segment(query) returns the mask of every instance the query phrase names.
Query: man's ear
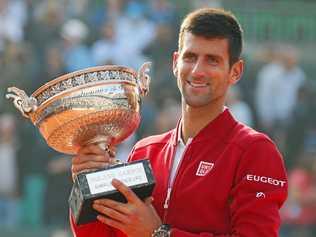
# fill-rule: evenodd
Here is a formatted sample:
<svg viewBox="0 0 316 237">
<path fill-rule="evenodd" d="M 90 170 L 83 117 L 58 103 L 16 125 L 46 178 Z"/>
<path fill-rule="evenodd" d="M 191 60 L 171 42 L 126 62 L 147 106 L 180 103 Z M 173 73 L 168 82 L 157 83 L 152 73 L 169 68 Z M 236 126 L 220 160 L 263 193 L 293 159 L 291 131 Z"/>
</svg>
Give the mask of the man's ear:
<svg viewBox="0 0 316 237">
<path fill-rule="evenodd" d="M 230 78 L 230 83 L 231 85 L 235 84 L 240 80 L 243 73 L 244 67 L 244 61 L 241 59 L 239 60 L 233 64 L 232 69 L 231 67 Z"/>
<path fill-rule="evenodd" d="M 179 55 L 178 51 L 175 51 L 173 54 L 173 73 L 176 78 L 177 78 L 178 70 L 178 64 L 177 66 L 178 62 Z"/>
</svg>

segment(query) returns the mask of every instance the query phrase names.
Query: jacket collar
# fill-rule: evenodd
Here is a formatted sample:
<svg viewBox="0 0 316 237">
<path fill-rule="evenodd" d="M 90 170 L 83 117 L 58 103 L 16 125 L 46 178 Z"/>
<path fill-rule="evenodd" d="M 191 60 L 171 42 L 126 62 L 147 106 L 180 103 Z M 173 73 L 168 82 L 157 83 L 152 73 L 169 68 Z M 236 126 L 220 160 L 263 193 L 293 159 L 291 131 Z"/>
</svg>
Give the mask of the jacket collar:
<svg viewBox="0 0 316 237">
<path fill-rule="evenodd" d="M 177 123 L 177 124 L 176 128 L 172 130 L 171 140 L 169 141 L 171 141 L 171 145 L 176 146 L 178 143 L 180 138 L 179 138 L 181 130 L 182 118 L 180 118 Z"/>
<path fill-rule="evenodd" d="M 203 140 L 208 139 L 211 137 L 219 139 L 223 139 L 231 130 L 238 122 L 235 119 L 227 107 L 225 110 L 220 114 L 205 127 L 194 137 L 192 142 L 198 142 Z M 173 130 L 171 140 L 172 145 L 177 145 L 179 141 L 179 137 L 181 129 L 182 119 L 180 118 L 175 129 Z"/>
</svg>

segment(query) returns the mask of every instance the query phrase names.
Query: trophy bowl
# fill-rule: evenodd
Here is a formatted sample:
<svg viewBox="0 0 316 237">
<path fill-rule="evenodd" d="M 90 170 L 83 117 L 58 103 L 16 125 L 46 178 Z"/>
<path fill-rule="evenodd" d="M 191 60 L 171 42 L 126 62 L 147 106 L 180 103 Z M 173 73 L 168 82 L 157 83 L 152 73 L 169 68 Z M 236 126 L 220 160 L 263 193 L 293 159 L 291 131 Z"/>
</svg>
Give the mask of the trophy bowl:
<svg viewBox="0 0 316 237">
<path fill-rule="evenodd" d="M 151 63 L 144 63 L 138 71 L 123 66 L 109 65 L 89 68 L 64 75 L 53 80 L 42 86 L 29 96 L 22 90 L 15 87 L 8 88 L 7 98 L 12 99 L 16 108 L 38 128 L 49 146 L 58 151 L 67 154 L 77 154 L 80 148 L 89 144 L 97 144 L 104 149 L 117 144 L 121 142 L 136 130 L 140 122 L 140 108 L 141 96 L 148 94 L 150 78 L 146 73 L 149 69 Z M 113 188 L 111 182 L 113 178 L 118 178 L 132 189 L 139 198 L 145 198 L 151 195 L 155 183 L 150 164 L 148 160 L 141 160 L 136 162 L 125 164 L 118 161 L 107 168 L 79 173 L 75 178 L 71 193 L 68 201 L 76 224 L 84 224 L 95 220 L 98 214 L 92 207 L 93 201 L 100 198 L 108 198 L 120 201 L 126 201 L 123 195 Z"/>
<path fill-rule="evenodd" d="M 150 63 L 144 63 L 137 73 L 137 72 L 130 68 L 121 66 L 109 65 L 89 68 L 64 75 L 53 80 L 40 87 L 29 98 L 24 91 L 14 87 L 8 88 L 8 91 L 15 94 L 7 94 L 7 98 L 12 98 L 16 107 L 20 110 L 23 115 L 31 120 L 34 125 L 38 128 L 49 146 L 58 151 L 67 154 L 76 154 L 79 148 L 91 143 L 103 144 L 103 146 L 115 145 L 121 142 L 136 130 L 140 122 L 140 107 L 141 95 L 145 95 L 148 91 L 150 77 L 145 73 L 149 69 Z"/>
</svg>

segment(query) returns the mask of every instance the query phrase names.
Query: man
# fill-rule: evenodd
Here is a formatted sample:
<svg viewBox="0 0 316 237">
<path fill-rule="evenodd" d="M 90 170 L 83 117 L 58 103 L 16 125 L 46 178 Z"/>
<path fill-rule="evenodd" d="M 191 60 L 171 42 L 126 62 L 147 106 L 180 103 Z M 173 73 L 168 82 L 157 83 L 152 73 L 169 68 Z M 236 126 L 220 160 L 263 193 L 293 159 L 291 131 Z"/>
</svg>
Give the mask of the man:
<svg viewBox="0 0 316 237">
<path fill-rule="evenodd" d="M 128 187 L 116 179 L 111 183 L 127 198 L 127 204 L 105 199 L 96 201 L 93 206 L 100 214 L 97 222 L 79 226 L 72 223 L 73 232 L 76 236 L 95 237 L 101 236 L 158 237 L 229 237 L 277 237 L 280 223 L 279 209 L 287 197 L 287 183 L 285 171 L 281 156 L 274 144 L 268 137 L 236 121 L 224 105 L 227 90 L 240 79 L 244 64 L 240 57 L 242 46 L 242 31 L 234 16 L 227 11 L 207 8 L 198 10 L 188 15 L 181 25 L 178 51 L 173 54 L 173 70 L 182 98 L 182 116 L 176 128 L 164 134 L 150 137 L 139 141 L 132 150 L 129 159 L 131 161 L 147 158 L 151 163 L 156 180 L 156 186 L 151 197 L 142 202 Z M 82 170 L 105 167 L 111 161 L 112 157 L 95 145 L 83 148 L 73 160 L 73 176 Z"/>
</svg>

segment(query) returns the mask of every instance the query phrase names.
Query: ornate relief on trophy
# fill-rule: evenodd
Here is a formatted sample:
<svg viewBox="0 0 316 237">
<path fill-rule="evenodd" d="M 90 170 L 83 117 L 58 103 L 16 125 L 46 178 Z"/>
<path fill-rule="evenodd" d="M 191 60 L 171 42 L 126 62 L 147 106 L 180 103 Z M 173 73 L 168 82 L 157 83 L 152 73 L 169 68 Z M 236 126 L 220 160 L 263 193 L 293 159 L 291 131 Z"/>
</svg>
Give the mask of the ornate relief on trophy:
<svg viewBox="0 0 316 237">
<path fill-rule="evenodd" d="M 151 63 L 144 63 L 138 72 L 126 67 L 109 65 L 90 68 L 63 75 L 49 82 L 37 89 L 30 97 L 24 91 L 14 87 L 8 88 L 7 98 L 12 99 L 16 108 L 38 128 L 49 146 L 58 151 L 67 154 L 76 154 L 80 147 L 90 144 L 98 144 L 105 149 L 110 146 L 115 146 L 132 134 L 140 124 L 140 106 L 141 96 L 145 96 L 149 90 L 150 78 L 147 73 Z M 69 200 L 69 204 L 77 224 L 82 224 L 94 220 L 97 214 L 91 207 L 93 200 L 103 197 L 124 201 L 124 197 L 109 184 L 114 177 L 120 179 L 125 183 L 141 198 L 151 195 L 154 185 L 154 179 L 148 159 L 127 164 L 118 164 L 105 169 L 79 174 L 76 178 Z"/>
</svg>

